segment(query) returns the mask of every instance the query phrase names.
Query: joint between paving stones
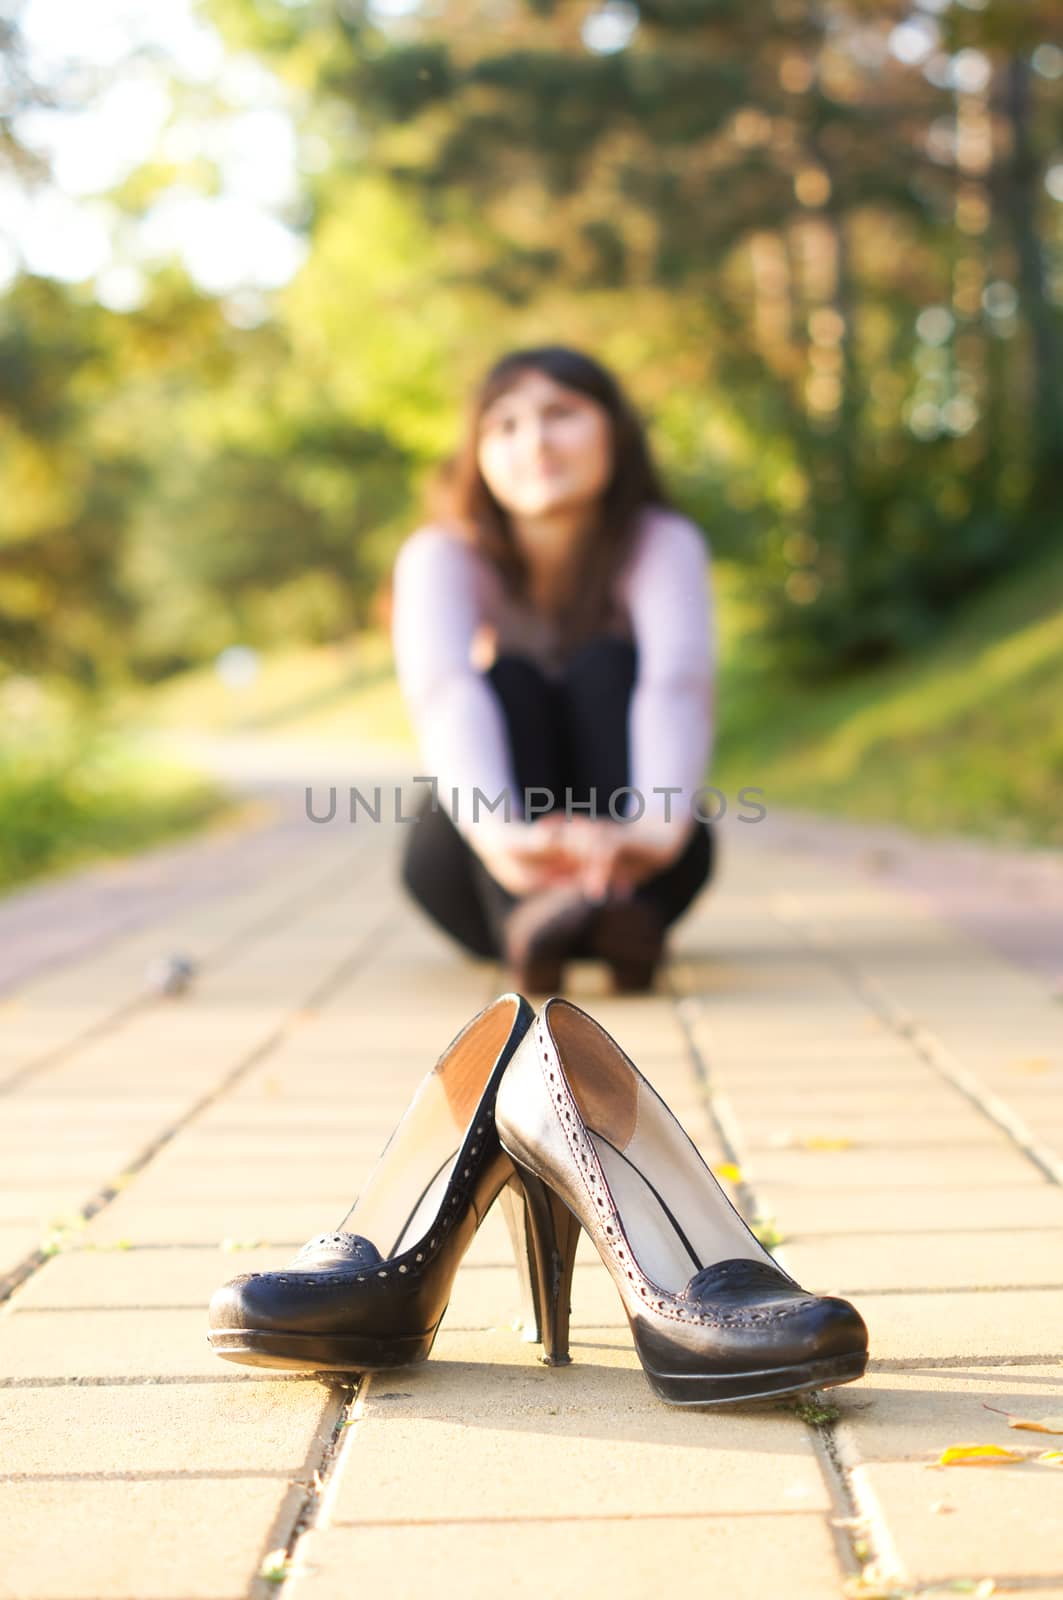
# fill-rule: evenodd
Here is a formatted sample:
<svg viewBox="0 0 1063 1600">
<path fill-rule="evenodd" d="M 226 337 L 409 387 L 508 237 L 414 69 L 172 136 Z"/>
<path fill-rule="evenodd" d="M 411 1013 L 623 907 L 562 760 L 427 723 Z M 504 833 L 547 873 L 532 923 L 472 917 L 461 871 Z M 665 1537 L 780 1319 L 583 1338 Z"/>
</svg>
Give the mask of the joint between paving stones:
<svg viewBox="0 0 1063 1600">
<path fill-rule="evenodd" d="M 826 1413 L 822 1421 L 809 1421 L 796 1408 L 793 1414 L 809 1432 L 824 1482 L 837 1513 L 829 1519 L 835 1553 L 846 1578 L 859 1578 L 870 1563 L 877 1573 L 890 1578 L 902 1576 L 894 1542 L 873 1491 L 860 1474 L 860 1460 L 854 1443 L 828 1411 L 832 1403 L 817 1390 L 801 1397 L 806 1407 L 821 1408 Z M 713 1084 L 711 1069 L 698 1044 L 691 1026 L 691 1010 L 702 1010 L 696 996 L 679 996 L 673 988 L 671 993 L 703 1107 L 728 1160 L 736 1166 L 740 1175 L 744 1172 L 742 1149 L 735 1119 L 724 1096 Z M 755 1190 L 743 1176 L 734 1185 L 742 1212 L 750 1218 L 761 1214 Z M 783 1253 L 773 1246 L 771 1253 L 779 1257 Z"/>
<path fill-rule="evenodd" d="M 250 1590 L 251 1600 L 264 1600 L 265 1596 L 281 1597 L 290 1579 L 305 1575 L 299 1560 L 300 1548 L 306 1536 L 316 1528 L 326 1505 L 349 1433 L 357 1420 L 356 1409 L 365 1396 L 371 1379 L 371 1374 L 361 1374 L 346 1384 L 328 1383 L 334 1392 L 331 1429 L 318 1455 L 316 1463 L 310 1467 L 310 1477 L 283 1546 L 276 1543 L 274 1533 L 268 1539 Z"/>
<path fill-rule="evenodd" d="M 87 1044 L 97 1041 L 139 1013 L 168 1002 L 158 995 L 138 992 L 107 1015 L 56 1047 L 25 1063 L 0 1082 L 0 1096 L 11 1092 L 39 1073 L 62 1063 Z M 353 875 L 357 881 L 363 866 L 360 853 L 350 872 L 337 875 L 334 866 L 308 889 L 304 888 L 282 902 L 260 919 L 231 933 L 210 957 L 204 970 L 214 973 L 225 968 L 226 961 L 236 951 L 244 949 L 249 939 L 264 937 L 284 926 L 287 919 L 315 901 L 323 888 L 336 886 L 337 876 L 343 882 Z M 117 938 L 148 926 L 150 917 L 124 926 L 113 935 Z M 50 967 L 61 966 L 64 962 L 53 962 Z M 70 960 L 75 961 L 79 953 L 72 953 Z"/>
<path fill-rule="evenodd" d="M 821 925 L 811 918 L 803 923 L 775 907 L 772 914 L 800 942 L 831 965 L 858 998 L 896 1035 L 910 1046 L 914 1054 L 942 1078 L 995 1127 L 1004 1132 L 1018 1151 L 1054 1186 L 1063 1186 L 1063 1162 L 1038 1145 L 1027 1125 L 1010 1107 L 958 1062 L 942 1041 L 894 998 L 880 981 L 865 973 L 853 958 L 836 949 L 823 934 Z"/>
</svg>

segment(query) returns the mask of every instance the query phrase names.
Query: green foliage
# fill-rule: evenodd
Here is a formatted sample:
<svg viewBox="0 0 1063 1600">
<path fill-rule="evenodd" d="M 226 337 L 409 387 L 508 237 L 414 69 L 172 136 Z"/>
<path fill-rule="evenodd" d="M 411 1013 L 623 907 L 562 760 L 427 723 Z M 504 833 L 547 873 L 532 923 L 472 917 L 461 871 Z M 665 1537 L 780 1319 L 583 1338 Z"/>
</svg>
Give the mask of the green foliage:
<svg viewBox="0 0 1063 1600">
<path fill-rule="evenodd" d="M 368 5 L 212 0 L 206 8 L 236 51 L 255 51 L 296 89 L 300 135 L 316 136 L 329 155 L 304 182 L 310 258 L 290 288 L 258 303 L 203 295 L 172 265 L 154 271 L 143 307 L 122 317 L 93 304 L 88 290 L 21 278 L 0 300 L 0 643 L 5 669 L 52 675 L 100 689 L 189 667 L 236 639 L 264 645 L 336 640 L 372 619 L 398 541 L 418 516 L 425 473 L 453 445 L 467 386 L 507 344 L 561 340 L 594 348 L 627 380 L 682 504 L 704 525 L 717 555 L 742 564 L 759 626 L 786 670 L 821 682 L 923 649 L 971 596 L 1031 559 L 1055 529 L 1055 489 L 1063 462 L 1059 302 L 1048 271 L 1061 227 L 1042 180 L 1060 131 L 1051 85 L 1031 73 L 1030 51 L 1052 33 L 1052 0 L 935 12 L 946 46 L 989 52 L 991 111 L 879 52 L 891 21 L 854 4 L 824 12 L 762 0 L 642 0 L 629 9 L 637 26 L 623 48 L 595 51 L 580 31 L 590 11 L 540 1 L 511 7 L 504 25 L 476 0 L 448 0 L 392 18 Z M 124 216 L 138 215 L 174 181 L 217 185 L 211 162 L 149 153 L 112 199 Z M 37 100 L 12 23 L 2 24 L 18 105 Z M 988 138 L 988 168 L 945 149 L 959 113 L 971 139 Z M 18 155 L 5 126 L 0 158 Z"/>
<path fill-rule="evenodd" d="M 97 405 L 116 375 L 115 351 L 107 340 L 106 313 L 75 305 L 56 284 L 23 278 L 0 304 L 0 470 L 6 505 L 0 541 L 0 651 L 9 662 L 25 668 L 57 672 L 82 683 L 95 683 L 114 633 L 128 625 L 133 612 L 121 579 L 121 558 L 134 500 L 145 479 L 145 465 L 136 452 L 98 426 Z"/>
<path fill-rule="evenodd" d="M 477 7 L 453 0 L 389 29 L 364 15 L 339 38 L 323 13 L 303 12 L 302 45 L 320 50 L 322 90 L 358 110 L 364 165 L 401 181 L 458 262 L 449 282 L 487 293 L 511 311 L 546 307 L 590 289 L 614 290 L 616 322 L 655 318 L 664 293 L 698 320 L 697 336 L 656 347 L 653 360 L 688 397 L 700 382 L 728 428 L 753 435 L 756 459 L 784 467 L 746 470 L 742 450 L 717 453 L 710 471 L 695 439 L 681 452 L 667 436 L 662 444 L 689 507 L 700 512 L 716 548 L 748 561 L 764 623 L 791 669 L 814 676 L 859 668 L 919 646 L 966 597 L 1035 552 L 1050 485 L 1063 465 L 1059 322 L 1036 247 L 1041 170 L 1056 133 L 1043 99 L 1033 92 L 1026 52 L 1052 31 L 1052 4 L 1031 5 L 1020 25 L 995 6 L 944 21 L 954 47 L 989 51 L 999 117 L 991 171 L 958 168 L 933 149 L 958 108 L 952 91 L 867 51 L 869 26 L 884 42 L 886 28 L 856 7 L 830 13 L 729 0 L 647 0 L 631 8 L 638 25 L 628 46 L 599 55 L 583 46 L 570 11 L 538 3 L 511 14 L 504 29 L 468 30 Z M 1014 325 L 983 308 L 979 290 L 1013 270 L 1021 281 Z M 936 304 L 951 320 L 942 340 L 915 334 L 918 314 Z"/>
<path fill-rule="evenodd" d="M 1063 780 L 1063 725 L 1058 714 L 1059 685 L 1063 680 L 1063 561 L 1058 538 L 1053 548 L 987 591 L 964 602 L 953 621 L 939 624 L 903 658 L 827 684 L 810 685 L 783 676 L 765 646 L 758 605 L 737 569 L 720 568 L 725 654 L 719 697 L 720 722 L 713 780 L 730 795 L 746 785 L 762 787 L 766 805 L 790 806 L 871 821 L 897 822 L 927 833 L 968 833 L 1018 844 L 1063 845 L 1059 800 Z"/>
<path fill-rule="evenodd" d="M 223 813 L 227 804 L 220 792 L 196 773 L 136 756 L 121 741 L 90 725 L 71 727 L 45 741 L 15 736 L 7 728 L 0 746 L 0 887 L 6 888 L 26 879 L 91 859 L 124 855 L 193 830 Z"/>
</svg>

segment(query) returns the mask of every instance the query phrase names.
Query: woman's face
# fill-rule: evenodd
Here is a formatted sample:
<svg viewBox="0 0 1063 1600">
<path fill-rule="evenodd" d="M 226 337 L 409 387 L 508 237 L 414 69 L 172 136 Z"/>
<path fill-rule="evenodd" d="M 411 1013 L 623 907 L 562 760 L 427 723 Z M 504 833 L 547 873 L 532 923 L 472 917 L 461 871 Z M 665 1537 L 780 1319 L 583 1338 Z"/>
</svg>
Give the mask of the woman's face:
<svg viewBox="0 0 1063 1600">
<path fill-rule="evenodd" d="M 597 401 L 578 391 L 565 387 L 547 375 L 535 370 L 526 372 L 488 408 L 481 421 L 477 459 L 485 481 L 499 503 L 512 514 L 531 516 L 591 505 L 603 494 L 612 473 L 612 431 L 610 415 Z"/>
</svg>

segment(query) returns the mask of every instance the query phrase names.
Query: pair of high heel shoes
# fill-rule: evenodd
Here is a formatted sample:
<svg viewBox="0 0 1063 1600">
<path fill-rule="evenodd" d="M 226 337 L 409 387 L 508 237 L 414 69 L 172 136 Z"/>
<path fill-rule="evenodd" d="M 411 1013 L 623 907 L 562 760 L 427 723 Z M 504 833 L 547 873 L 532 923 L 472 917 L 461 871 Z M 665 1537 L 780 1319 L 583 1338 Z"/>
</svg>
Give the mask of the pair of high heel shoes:
<svg viewBox="0 0 1063 1600">
<path fill-rule="evenodd" d="M 218 1354 L 236 1362 L 317 1372 L 382 1370 L 426 1359 L 432 1349 L 461 1259 L 495 1199 L 503 1202 L 523 1289 L 525 1337 L 541 1343 L 546 1364 L 568 1363 L 570 1294 L 578 1234 L 585 1228 L 617 1286 L 646 1377 L 662 1400 L 679 1405 L 734 1402 L 841 1384 L 864 1375 L 868 1329 L 847 1300 L 810 1294 L 777 1264 L 738 1215 L 673 1114 L 613 1038 L 580 1006 L 554 995 L 537 1015 L 523 995 L 510 991 L 489 1004 L 456 1035 L 420 1086 L 343 1225 L 307 1243 L 285 1269 L 240 1275 L 211 1298 L 209 1342 Z"/>
</svg>

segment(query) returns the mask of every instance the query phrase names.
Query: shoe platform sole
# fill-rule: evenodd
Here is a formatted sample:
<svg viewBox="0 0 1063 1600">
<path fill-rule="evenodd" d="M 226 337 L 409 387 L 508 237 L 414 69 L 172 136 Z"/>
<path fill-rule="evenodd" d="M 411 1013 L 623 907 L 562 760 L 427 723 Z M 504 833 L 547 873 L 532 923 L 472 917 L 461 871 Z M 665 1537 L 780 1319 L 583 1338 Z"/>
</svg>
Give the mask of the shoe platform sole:
<svg viewBox="0 0 1063 1600">
<path fill-rule="evenodd" d="M 860 1379 L 867 1369 L 868 1352 L 865 1350 L 786 1367 L 733 1374 L 714 1373 L 702 1375 L 657 1373 L 643 1363 L 643 1369 L 653 1389 L 660 1398 L 672 1405 L 719 1405 L 781 1396 L 838 1385 Z"/>
<path fill-rule="evenodd" d="M 306 1334 L 234 1329 L 214 1329 L 207 1336 L 214 1352 L 222 1358 L 245 1365 L 307 1371 L 358 1372 L 389 1369 L 418 1363 L 428 1359 L 436 1331 L 420 1336 L 386 1339 L 357 1336 Z"/>
</svg>

